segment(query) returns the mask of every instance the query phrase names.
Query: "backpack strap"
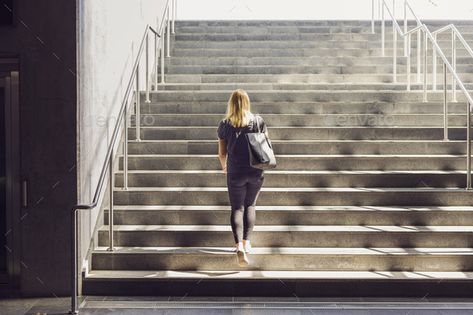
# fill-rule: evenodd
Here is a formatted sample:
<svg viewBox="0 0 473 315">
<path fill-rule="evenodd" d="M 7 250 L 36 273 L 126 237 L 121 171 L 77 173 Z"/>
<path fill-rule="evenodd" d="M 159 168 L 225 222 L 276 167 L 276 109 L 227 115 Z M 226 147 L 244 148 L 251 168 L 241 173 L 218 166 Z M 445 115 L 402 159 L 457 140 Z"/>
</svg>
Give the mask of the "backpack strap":
<svg viewBox="0 0 473 315">
<path fill-rule="evenodd" d="M 241 132 L 240 130 L 237 134 L 235 141 L 232 146 L 228 151 L 231 152 L 229 151 L 233 152 L 236 145 L 236 143 L 238 139 L 241 134 Z M 260 130 L 258 118 L 259 116 L 255 114 L 253 114 L 254 120 L 256 121 L 256 125 L 257 127 L 256 132 L 260 133 L 261 132 Z M 253 129 L 254 131 L 254 126 Z M 228 152 L 227 153 L 228 155 Z"/>
</svg>

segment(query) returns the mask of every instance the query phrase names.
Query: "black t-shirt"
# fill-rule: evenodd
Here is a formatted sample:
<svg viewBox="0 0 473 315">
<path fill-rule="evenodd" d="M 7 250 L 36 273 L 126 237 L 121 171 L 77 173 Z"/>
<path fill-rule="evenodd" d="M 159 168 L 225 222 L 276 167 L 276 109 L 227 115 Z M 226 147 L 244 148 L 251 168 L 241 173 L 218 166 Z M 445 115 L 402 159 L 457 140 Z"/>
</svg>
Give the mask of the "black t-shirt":
<svg viewBox="0 0 473 315">
<path fill-rule="evenodd" d="M 217 131 L 218 138 L 226 140 L 227 150 L 228 154 L 227 161 L 227 173 L 239 172 L 244 171 L 248 171 L 253 169 L 250 165 L 249 159 L 248 142 L 245 133 L 257 132 L 256 123 L 256 117 L 258 117 L 258 123 L 261 132 L 266 132 L 267 128 L 265 123 L 262 117 L 252 114 L 251 113 L 248 125 L 244 127 L 237 128 L 232 125 L 230 121 L 223 119 L 225 120 L 220 121 Z"/>
</svg>

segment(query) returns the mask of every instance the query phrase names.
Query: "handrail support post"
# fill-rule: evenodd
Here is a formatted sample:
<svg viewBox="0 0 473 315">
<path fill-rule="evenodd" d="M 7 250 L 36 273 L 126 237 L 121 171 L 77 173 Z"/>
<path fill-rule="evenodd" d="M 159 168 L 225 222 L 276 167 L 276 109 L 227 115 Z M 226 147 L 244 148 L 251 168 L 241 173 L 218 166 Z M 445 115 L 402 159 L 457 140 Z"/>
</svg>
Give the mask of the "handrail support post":
<svg viewBox="0 0 473 315">
<path fill-rule="evenodd" d="M 397 81 L 397 39 L 397 35 L 394 20 L 393 23 L 392 29 L 393 33 L 393 83 L 396 83 Z M 394 4 L 394 0 L 393 0 L 393 4 Z"/>
<path fill-rule="evenodd" d="M 468 102 L 467 103 L 467 180 L 466 187 L 467 191 L 472 189 L 471 176 L 471 106 L 473 105 Z"/>
<path fill-rule="evenodd" d="M 421 35 L 422 33 L 420 28 L 417 32 L 417 83 L 421 83 L 421 43 Z"/>
<path fill-rule="evenodd" d="M 371 33 L 374 34 L 375 34 L 375 0 L 372 0 L 372 11 L 371 28 Z"/>
<path fill-rule="evenodd" d="M 145 103 L 150 103 L 150 91 L 149 72 L 149 30 L 146 36 L 145 55 L 145 74 L 146 92 L 146 96 Z"/>
<path fill-rule="evenodd" d="M 382 52 L 382 57 L 385 57 L 385 20 L 384 9 L 385 5 L 384 0 L 380 0 L 382 1 L 381 6 L 382 6 L 381 13 L 382 21 L 381 28 L 382 46 L 381 48 Z"/>
<path fill-rule="evenodd" d="M 160 56 L 161 64 L 160 68 L 161 72 L 161 77 L 160 82 L 161 84 L 165 84 L 165 36 L 163 36 L 162 39 L 160 47 Z"/>
<path fill-rule="evenodd" d="M 423 71 L 424 69 L 423 78 L 423 102 L 427 102 L 428 101 L 427 94 L 427 59 L 428 41 L 427 34 L 428 33 L 424 32 L 424 36 L 423 59 L 424 60 L 423 65 Z"/>
<path fill-rule="evenodd" d="M 404 3 L 404 33 L 407 33 L 408 28 L 407 21 L 407 1 L 405 0 Z M 404 55 L 406 58 L 408 54 L 408 50 L 407 46 L 409 41 L 407 37 L 404 37 Z"/>
<path fill-rule="evenodd" d="M 435 91 L 437 90 L 437 52 L 435 46 L 436 41 L 437 43 L 437 35 L 435 32 L 434 37 L 435 44 L 433 41 L 432 46 L 433 51 L 432 56 L 432 90 Z"/>
<path fill-rule="evenodd" d="M 170 36 L 171 32 L 170 25 L 170 9 L 168 6 L 167 13 L 167 47 L 167 53 L 166 57 L 170 58 Z"/>
<path fill-rule="evenodd" d="M 175 26 L 176 14 L 177 4 L 177 0 L 171 0 L 172 2 L 172 33 L 174 36 L 175 32 Z"/>
<path fill-rule="evenodd" d="M 443 99 L 444 123 L 443 121 L 444 129 L 444 141 L 448 141 L 448 109 L 447 90 L 447 67 L 445 63 L 443 63 L 443 80 L 444 88 L 443 95 Z"/>
<path fill-rule="evenodd" d="M 68 314 L 74 315 L 78 315 L 77 299 L 78 293 L 78 279 L 77 260 L 78 256 L 77 251 L 78 228 L 77 230 L 78 213 L 78 209 L 73 209 L 71 216 L 71 227 L 73 240 L 72 238 L 71 243 L 71 286 L 71 308 Z"/>
<path fill-rule="evenodd" d="M 406 72 L 407 90 L 410 91 L 411 89 L 411 36 L 410 32 L 407 36 L 407 61 Z"/>
<path fill-rule="evenodd" d="M 139 81 L 139 65 L 138 63 L 136 70 L 136 86 L 135 113 L 135 121 L 136 137 L 136 141 L 141 141 L 141 136 L 140 132 L 141 126 L 141 105 L 140 98 L 141 100 Z"/>
<path fill-rule="evenodd" d="M 125 107 L 124 118 L 124 134 L 123 155 L 123 186 L 124 190 L 128 190 L 128 137 L 129 139 L 128 134 L 129 130 L 128 125 L 128 106 Z"/>
<path fill-rule="evenodd" d="M 109 168 L 109 208 L 108 213 L 109 235 L 109 246 L 106 251 L 113 252 L 114 250 L 114 215 L 114 200 L 113 196 L 114 192 L 114 162 L 113 164 L 114 158 L 113 150 L 112 148 L 112 154 L 110 155 Z"/>
<path fill-rule="evenodd" d="M 457 69 L 456 64 L 456 34 L 454 29 L 452 29 L 452 34 L 451 32 L 452 40 L 452 66 L 454 71 L 456 72 Z M 452 100 L 453 102 L 457 102 L 456 83 L 455 77 L 452 72 Z"/>
</svg>

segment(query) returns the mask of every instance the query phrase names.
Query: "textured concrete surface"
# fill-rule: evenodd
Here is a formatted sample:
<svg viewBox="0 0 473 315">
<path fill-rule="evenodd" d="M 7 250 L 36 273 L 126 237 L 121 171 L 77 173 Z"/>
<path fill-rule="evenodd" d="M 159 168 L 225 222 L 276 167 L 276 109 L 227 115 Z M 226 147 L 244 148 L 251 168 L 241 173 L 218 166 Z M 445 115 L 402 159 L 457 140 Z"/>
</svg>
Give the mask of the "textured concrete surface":
<svg viewBox="0 0 473 315">
<path fill-rule="evenodd" d="M 235 314 L 258 315 L 280 314 L 290 315 L 332 314 L 353 315 L 370 314 L 377 315 L 394 314 L 425 315 L 429 314 L 454 315 L 472 314 L 473 304 L 470 299 L 437 299 L 433 298 L 401 299 L 385 299 L 363 298 L 348 299 L 344 298 L 331 298 L 315 299 L 292 297 L 287 298 L 221 297 L 196 298 L 189 296 L 143 297 L 133 297 L 87 296 L 82 299 L 80 314 L 92 314 L 96 315 L 113 314 L 133 315 L 138 314 L 165 314 L 170 315 L 193 314 Z M 0 300 L 0 315 L 47 314 L 68 314 L 69 308 L 69 300 L 65 298 L 46 298 L 44 299 L 9 300 Z"/>
</svg>

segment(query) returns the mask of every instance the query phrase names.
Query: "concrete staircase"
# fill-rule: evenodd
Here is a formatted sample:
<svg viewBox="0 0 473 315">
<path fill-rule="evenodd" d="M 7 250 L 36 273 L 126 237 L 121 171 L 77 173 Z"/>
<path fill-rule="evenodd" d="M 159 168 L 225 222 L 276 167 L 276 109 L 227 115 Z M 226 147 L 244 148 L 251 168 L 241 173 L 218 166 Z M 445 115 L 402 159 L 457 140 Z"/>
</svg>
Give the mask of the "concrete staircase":
<svg viewBox="0 0 473 315">
<path fill-rule="evenodd" d="M 116 174 L 115 203 L 115 252 L 107 251 L 108 229 L 105 211 L 105 225 L 98 231 L 98 247 L 92 252 L 90 271 L 83 277 L 84 294 L 312 296 L 342 295 L 379 296 L 470 295 L 473 269 L 473 193 L 465 190 L 466 148 L 466 106 L 460 93 L 458 103 L 449 103 L 450 141 L 443 141 L 441 92 L 429 93 L 429 102 L 423 104 L 420 84 L 414 84 L 411 93 L 405 90 L 405 57 L 399 60 L 399 83 L 392 85 L 392 43 L 388 41 L 387 57 L 380 57 L 380 34 L 371 34 L 368 22 L 286 21 L 178 21 L 165 84 L 151 95 L 151 104 L 142 103 L 142 141 L 135 141 L 135 128 L 130 129 L 129 190 L 123 191 L 122 157 Z M 230 92 L 237 87 L 248 90 L 252 103 L 252 111 L 261 114 L 267 123 L 278 159 L 278 169 L 266 172 L 266 181 L 259 199 L 250 268 L 241 269 L 236 266 L 229 222 L 230 214 L 224 174 L 220 171 L 217 156 L 216 126 L 224 114 Z M 458 50 L 458 71 L 469 88 L 473 83 L 473 66 L 465 51 Z M 466 39 L 473 43 L 473 25 L 459 25 Z M 448 54 L 449 37 L 441 34 L 440 39 Z M 415 57 L 413 57 L 412 80 L 416 82 Z"/>
</svg>

